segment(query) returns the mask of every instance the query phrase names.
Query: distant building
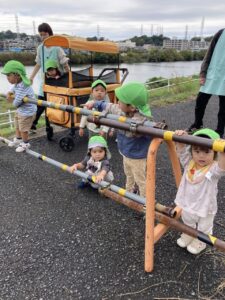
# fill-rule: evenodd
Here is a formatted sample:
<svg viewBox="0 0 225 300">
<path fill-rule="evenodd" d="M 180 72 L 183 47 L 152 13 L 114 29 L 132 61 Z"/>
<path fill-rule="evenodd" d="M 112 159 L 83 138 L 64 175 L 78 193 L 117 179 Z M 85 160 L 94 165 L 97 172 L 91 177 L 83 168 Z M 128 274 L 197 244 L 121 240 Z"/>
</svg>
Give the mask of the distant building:
<svg viewBox="0 0 225 300">
<path fill-rule="evenodd" d="M 158 46 L 156 46 L 152 44 L 145 44 L 141 47 L 143 47 L 143 49 L 148 50 L 157 48 L 161 48 Z"/>
<path fill-rule="evenodd" d="M 136 47 L 136 43 L 131 41 L 132 40 L 128 40 L 121 42 L 117 42 L 117 44 L 120 50 L 123 51 L 127 51 L 129 49 L 134 49 Z"/>
<path fill-rule="evenodd" d="M 22 39 L 18 38 L 17 38 L 13 40 L 12 39 L 8 39 L 3 41 L 3 50 L 6 51 L 12 51 L 16 52 L 25 51 L 31 51 L 35 52 L 36 51 L 37 43 L 37 39 L 31 36 L 29 36 Z"/>
<path fill-rule="evenodd" d="M 0 41 L 0 51 L 4 51 L 4 42 L 2 41 Z"/>
<path fill-rule="evenodd" d="M 166 49 L 175 49 L 179 51 L 184 50 L 198 51 L 203 50 L 207 50 L 210 44 L 210 42 L 202 41 L 193 41 L 181 39 L 170 39 L 172 40 L 165 39 L 167 40 L 163 40 L 163 48 Z"/>
</svg>

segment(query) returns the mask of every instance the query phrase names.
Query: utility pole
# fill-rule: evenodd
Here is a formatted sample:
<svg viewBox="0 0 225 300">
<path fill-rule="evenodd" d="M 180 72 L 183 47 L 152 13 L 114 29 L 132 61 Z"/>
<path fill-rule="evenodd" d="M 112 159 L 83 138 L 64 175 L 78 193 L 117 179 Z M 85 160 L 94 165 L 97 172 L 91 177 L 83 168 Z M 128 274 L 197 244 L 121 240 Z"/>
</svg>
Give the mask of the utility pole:
<svg viewBox="0 0 225 300">
<path fill-rule="evenodd" d="M 188 25 L 186 25 L 185 28 L 185 33 L 184 40 L 187 40 L 188 38 L 187 39 L 188 35 Z"/>
<path fill-rule="evenodd" d="M 20 37 L 19 25 L 18 18 L 17 14 L 15 14 L 16 30 L 17 34 L 17 39 L 21 38 Z"/>
<path fill-rule="evenodd" d="M 204 40 L 203 36 L 203 32 L 204 28 L 205 17 L 202 18 L 201 26 L 200 37 L 200 38 L 202 42 Z"/>
<path fill-rule="evenodd" d="M 100 40 L 100 27 L 98 23 L 97 26 L 97 40 Z"/>
<path fill-rule="evenodd" d="M 143 24 L 141 24 L 140 35 L 141 36 L 143 36 Z"/>
<path fill-rule="evenodd" d="M 161 26 L 159 25 L 157 25 L 157 34 L 159 37 L 161 30 Z"/>
<path fill-rule="evenodd" d="M 36 26 L 35 21 L 31 22 L 33 23 L 33 46 L 36 47 L 38 42 L 38 40 L 36 30 Z"/>
<path fill-rule="evenodd" d="M 151 24 L 151 36 L 153 36 L 153 24 Z"/>
<path fill-rule="evenodd" d="M 36 33 L 36 28 L 35 21 L 33 21 L 33 34 L 35 37 Z"/>
</svg>

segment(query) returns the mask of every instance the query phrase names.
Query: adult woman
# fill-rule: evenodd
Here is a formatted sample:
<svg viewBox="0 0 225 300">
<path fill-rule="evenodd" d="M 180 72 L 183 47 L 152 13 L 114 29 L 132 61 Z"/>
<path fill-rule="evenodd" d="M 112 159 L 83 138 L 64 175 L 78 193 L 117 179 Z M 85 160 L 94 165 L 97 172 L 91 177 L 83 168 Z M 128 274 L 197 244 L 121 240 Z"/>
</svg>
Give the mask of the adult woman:
<svg viewBox="0 0 225 300">
<path fill-rule="evenodd" d="M 69 71 L 68 59 L 66 55 L 61 47 L 46 47 L 43 45 L 43 41 L 48 37 L 53 35 L 53 33 L 52 29 L 49 24 L 45 23 L 43 23 L 38 26 L 38 30 L 42 43 L 38 46 L 37 51 L 37 55 L 35 60 L 36 64 L 34 68 L 30 77 L 31 82 L 33 82 L 33 80 L 36 75 L 39 71 L 40 69 L 41 73 L 41 77 L 38 95 L 38 98 L 41 99 L 45 100 L 43 89 L 43 86 L 45 70 L 44 67 L 46 60 L 51 59 L 57 61 L 61 74 L 62 74 Z M 35 119 L 31 128 L 32 130 L 36 130 L 36 126 L 41 115 L 45 109 L 44 107 L 39 106 L 37 110 L 36 119 Z"/>
<path fill-rule="evenodd" d="M 195 131 L 196 129 L 200 129 L 203 125 L 203 119 L 206 107 L 208 102 L 212 95 L 217 95 L 219 98 L 219 108 L 217 126 L 215 131 L 223 138 L 224 133 L 225 121 L 225 84 L 224 86 L 225 78 L 224 72 L 225 64 L 224 46 L 225 42 L 225 29 L 220 29 L 214 36 L 212 40 L 208 50 L 205 56 L 201 67 L 200 76 L 200 83 L 201 87 L 196 100 L 195 113 L 195 119 L 193 124 L 189 127 L 188 131 Z"/>
</svg>

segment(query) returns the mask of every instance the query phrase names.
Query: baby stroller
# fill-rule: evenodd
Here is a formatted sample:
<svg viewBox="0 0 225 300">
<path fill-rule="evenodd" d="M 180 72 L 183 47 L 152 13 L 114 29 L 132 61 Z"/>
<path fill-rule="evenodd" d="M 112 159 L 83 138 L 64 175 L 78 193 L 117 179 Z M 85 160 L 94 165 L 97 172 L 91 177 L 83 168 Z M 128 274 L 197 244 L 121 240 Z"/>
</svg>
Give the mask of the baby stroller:
<svg viewBox="0 0 225 300">
<path fill-rule="evenodd" d="M 43 88 L 47 101 L 67 105 L 80 106 L 86 102 L 89 98 L 91 93 L 91 85 L 95 80 L 100 79 L 104 81 L 107 85 L 107 93 L 111 102 L 115 102 L 116 100 L 114 90 L 123 83 L 128 74 L 128 69 L 119 67 L 119 49 L 116 43 L 107 41 L 88 41 L 85 39 L 59 35 L 54 35 L 46 39 L 43 43 L 45 47 L 58 46 L 69 49 L 69 58 L 71 55 L 71 49 L 90 52 L 90 67 L 81 70 L 75 71 L 70 70 L 69 73 L 64 74 L 60 79 L 46 78 L 45 79 Z M 75 132 L 79 127 L 80 120 L 81 116 L 73 113 L 47 108 L 46 111 L 46 127 L 47 137 L 50 141 L 54 135 L 51 123 L 57 125 L 69 128 L 68 134 L 61 138 L 59 142 L 60 147 L 65 151 L 69 152 L 74 148 L 75 142 Z M 99 75 L 94 76 L 94 68 L 92 60 L 92 53 L 94 52 L 109 53 L 117 55 L 118 59 L 118 65 L 114 68 L 104 68 Z"/>
</svg>

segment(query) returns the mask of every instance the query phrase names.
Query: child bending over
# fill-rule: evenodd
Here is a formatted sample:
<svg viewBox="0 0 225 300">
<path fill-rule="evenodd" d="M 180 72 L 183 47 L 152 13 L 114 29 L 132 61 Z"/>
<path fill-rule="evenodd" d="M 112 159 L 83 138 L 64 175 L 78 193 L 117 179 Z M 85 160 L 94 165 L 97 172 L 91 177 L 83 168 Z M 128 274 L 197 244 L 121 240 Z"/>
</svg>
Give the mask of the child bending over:
<svg viewBox="0 0 225 300">
<path fill-rule="evenodd" d="M 10 60 L 4 66 L 2 73 L 6 75 L 9 82 L 14 85 L 11 91 L 7 93 L 7 100 L 14 103 L 13 104 L 17 109 L 15 114 L 15 118 L 16 136 L 13 141 L 8 145 L 12 147 L 17 145 L 16 152 L 23 152 L 31 146 L 28 141 L 29 137 L 28 134 L 36 115 L 37 107 L 35 104 L 27 103 L 23 103 L 23 98 L 26 97 L 35 100 L 35 95 L 33 89 L 32 89 L 30 80 L 27 78 L 25 68 L 23 64 L 18 61 Z"/>
<path fill-rule="evenodd" d="M 217 186 L 220 178 L 225 175 L 225 153 L 218 153 L 218 160 L 216 159 L 217 153 L 208 148 L 197 146 L 186 146 L 185 144 L 177 143 L 176 144 L 177 153 L 181 163 L 184 168 L 184 172 L 181 181 L 176 197 L 175 202 L 178 206 L 182 208 L 182 219 L 185 224 L 206 234 L 212 234 L 214 217 L 217 211 Z M 183 248 L 187 247 L 187 251 L 193 254 L 198 254 L 206 248 L 206 244 L 201 241 L 183 233 L 177 241 L 178 245 Z M 220 138 L 219 134 L 212 130 L 207 128 L 196 131 L 193 135 L 215 140 Z M 178 130 L 174 133 L 181 136 L 188 133 L 182 130 Z"/>
<path fill-rule="evenodd" d="M 113 174 L 110 168 L 109 160 L 111 157 L 106 140 L 101 136 L 93 136 L 89 139 L 88 146 L 88 153 L 82 161 L 71 166 L 71 172 L 78 170 L 85 170 L 85 173 L 91 176 L 94 175 L 96 176 L 96 184 L 104 180 L 108 182 L 112 182 L 114 178 Z M 82 180 L 78 187 L 83 188 L 89 185 L 89 182 Z M 98 188 L 98 185 L 90 182 L 90 185 L 94 188 Z"/>
</svg>

